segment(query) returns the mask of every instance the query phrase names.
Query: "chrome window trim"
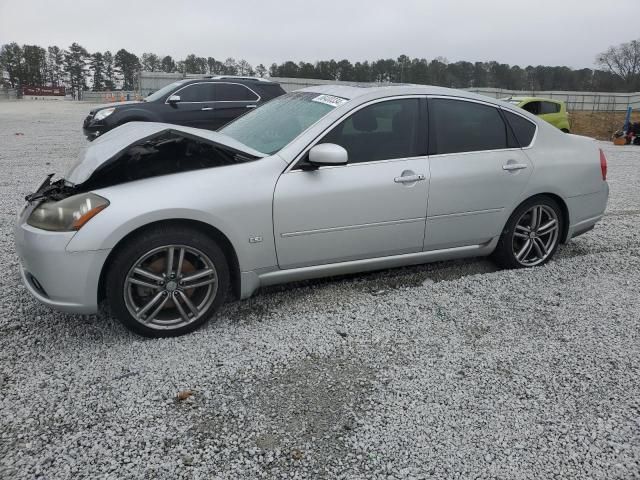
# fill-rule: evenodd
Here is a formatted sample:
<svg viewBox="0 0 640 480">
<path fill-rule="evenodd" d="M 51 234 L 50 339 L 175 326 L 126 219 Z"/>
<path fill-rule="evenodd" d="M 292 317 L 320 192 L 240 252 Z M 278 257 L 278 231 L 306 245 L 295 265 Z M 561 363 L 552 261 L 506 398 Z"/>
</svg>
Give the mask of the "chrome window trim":
<svg viewBox="0 0 640 480">
<path fill-rule="evenodd" d="M 414 94 L 412 95 L 401 95 L 374 99 L 357 106 L 345 113 L 319 134 L 298 154 L 285 170 L 283 174 L 291 172 L 307 153 L 312 148 L 330 131 L 345 119 L 362 109 L 373 104 L 396 100 L 409 99 L 422 99 L 428 96 L 425 94 Z M 395 158 L 389 159 L 377 160 L 366 162 L 361 162 L 343 165 L 329 166 L 324 166 L 318 167 L 318 170 L 330 168 L 343 168 L 351 166 L 364 165 L 368 165 L 376 163 L 395 161 L 400 161 L 428 157 L 425 155 Z M 295 172 L 306 172 L 303 170 L 295 170 Z"/>
<path fill-rule="evenodd" d="M 485 105 L 517 115 L 531 123 L 535 126 L 535 132 L 529 145 L 525 147 L 517 147 L 501 149 L 483 150 L 477 150 L 466 152 L 460 152 L 444 154 L 439 154 L 431 155 L 431 157 L 449 155 L 455 155 L 471 153 L 490 152 L 495 152 L 515 150 L 524 150 L 532 148 L 537 138 L 538 130 L 538 124 L 532 121 L 520 113 L 505 107 L 501 105 L 497 105 L 493 103 L 486 101 L 452 95 L 427 95 L 427 98 L 432 99 L 445 99 L 463 101 Z M 506 125 L 505 126 L 510 127 L 510 125 Z"/>
<path fill-rule="evenodd" d="M 168 96 L 164 103 L 169 104 L 168 100 L 171 96 L 176 95 L 181 91 L 185 89 L 195 85 L 206 84 L 214 84 L 239 85 L 247 89 L 253 93 L 258 98 L 255 100 L 214 100 L 199 102 L 191 102 L 181 101 L 177 103 L 190 104 L 213 103 L 229 103 L 252 102 L 257 102 L 261 101 L 261 96 L 251 88 L 243 84 L 235 82 L 219 82 L 203 81 L 199 82 L 191 83 L 180 88 Z"/>
</svg>

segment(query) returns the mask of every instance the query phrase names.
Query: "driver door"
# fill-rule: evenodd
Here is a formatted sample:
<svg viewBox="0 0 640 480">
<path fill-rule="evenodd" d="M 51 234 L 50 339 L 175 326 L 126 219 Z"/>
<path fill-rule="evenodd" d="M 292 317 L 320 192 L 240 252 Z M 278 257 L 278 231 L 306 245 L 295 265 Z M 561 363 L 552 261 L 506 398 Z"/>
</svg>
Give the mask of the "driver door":
<svg viewBox="0 0 640 480">
<path fill-rule="evenodd" d="M 346 148 L 349 158 L 347 165 L 320 167 L 311 171 L 301 169 L 304 158 L 295 166 L 280 176 L 274 194 L 274 230 L 279 268 L 292 268 L 422 251 L 424 237 L 429 179 L 428 160 L 426 156 L 426 119 L 423 114 L 422 101 L 418 98 L 402 98 L 377 102 L 360 109 L 338 124 L 317 143 L 334 143 Z"/>
</svg>

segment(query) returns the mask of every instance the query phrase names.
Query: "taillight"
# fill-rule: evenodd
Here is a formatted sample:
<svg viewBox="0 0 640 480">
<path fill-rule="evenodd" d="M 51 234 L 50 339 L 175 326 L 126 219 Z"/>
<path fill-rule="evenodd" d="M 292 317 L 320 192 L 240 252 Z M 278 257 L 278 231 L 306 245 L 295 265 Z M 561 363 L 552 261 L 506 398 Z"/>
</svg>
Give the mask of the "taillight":
<svg viewBox="0 0 640 480">
<path fill-rule="evenodd" d="M 602 149 L 600 149 L 600 161 L 602 180 L 606 182 L 607 174 L 607 160 L 605 155 Z"/>
</svg>

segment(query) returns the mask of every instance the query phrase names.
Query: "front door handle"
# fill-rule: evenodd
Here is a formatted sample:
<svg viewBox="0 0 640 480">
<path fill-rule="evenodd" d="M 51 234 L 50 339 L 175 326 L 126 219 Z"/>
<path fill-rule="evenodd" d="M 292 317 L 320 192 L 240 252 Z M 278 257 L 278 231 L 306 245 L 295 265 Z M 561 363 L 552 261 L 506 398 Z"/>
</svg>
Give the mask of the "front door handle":
<svg viewBox="0 0 640 480">
<path fill-rule="evenodd" d="M 506 171 L 514 171 L 524 169 L 525 169 L 529 166 L 527 164 L 517 163 L 508 163 L 504 165 L 503 164 L 502 169 Z"/>
<path fill-rule="evenodd" d="M 247 105 L 246 108 L 250 108 L 250 109 L 258 107 L 256 106 L 258 105 L 253 105 L 253 104 L 251 105 Z"/>
<path fill-rule="evenodd" d="M 419 181 L 425 180 L 426 178 L 424 174 L 414 174 L 412 175 L 405 175 L 397 177 L 394 178 L 394 182 L 397 183 L 411 183 Z"/>
<path fill-rule="evenodd" d="M 200 109 L 202 110 L 200 111 L 210 111 L 214 109 L 211 107 L 204 107 Z"/>
</svg>

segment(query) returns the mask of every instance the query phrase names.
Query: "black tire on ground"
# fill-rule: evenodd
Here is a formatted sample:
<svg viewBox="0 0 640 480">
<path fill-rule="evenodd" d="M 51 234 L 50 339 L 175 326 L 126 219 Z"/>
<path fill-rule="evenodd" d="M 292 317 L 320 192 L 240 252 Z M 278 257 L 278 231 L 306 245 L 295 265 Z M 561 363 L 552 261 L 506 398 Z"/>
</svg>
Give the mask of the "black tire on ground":
<svg viewBox="0 0 640 480">
<path fill-rule="evenodd" d="M 492 255 L 493 260 L 500 266 L 504 268 L 527 268 L 542 265 L 548 262 L 554 255 L 560 243 L 565 220 L 562 209 L 554 199 L 546 196 L 537 196 L 529 199 L 520 205 L 511 215 L 504 228 L 497 245 Z M 527 265 L 522 263 L 517 259 L 514 250 L 514 235 L 517 223 L 522 217 L 525 214 L 535 206 L 542 206 L 552 209 L 557 218 L 557 227 L 558 225 L 556 240 L 549 252 L 548 256 L 542 261 L 533 265 Z"/>
<path fill-rule="evenodd" d="M 193 331 L 212 318 L 214 314 L 224 302 L 230 287 L 230 277 L 228 263 L 222 250 L 213 239 L 195 229 L 158 226 L 141 232 L 126 241 L 123 246 L 119 247 L 108 267 L 105 281 L 106 297 L 113 315 L 127 328 L 143 336 L 150 337 L 169 337 L 182 335 Z M 216 289 L 203 304 L 200 316 L 182 325 L 171 325 L 153 326 L 135 318 L 126 303 L 132 304 L 125 288 L 130 288 L 127 278 L 138 261 L 151 251 L 175 245 L 174 265 L 178 274 L 176 258 L 181 246 L 203 255 L 198 257 L 196 253 L 192 253 L 194 261 L 206 258 L 207 264 L 214 267 L 216 282 Z M 174 311 L 178 312 L 172 297 L 177 292 L 169 291 L 169 283 L 176 284 L 167 280 L 166 287 L 148 291 L 168 296 L 168 304 L 173 306 Z M 175 288 L 172 284 L 173 289 L 188 292 L 188 287 Z M 183 310 L 190 312 L 185 303 Z M 161 270 L 169 263 L 165 258 L 164 265 Z M 196 287 L 191 292 L 198 292 Z M 160 310 L 161 315 L 166 310 Z M 156 271 L 156 274 L 165 275 Z M 156 309 L 156 304 L 151 310 Z"/>
</svg>

